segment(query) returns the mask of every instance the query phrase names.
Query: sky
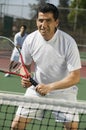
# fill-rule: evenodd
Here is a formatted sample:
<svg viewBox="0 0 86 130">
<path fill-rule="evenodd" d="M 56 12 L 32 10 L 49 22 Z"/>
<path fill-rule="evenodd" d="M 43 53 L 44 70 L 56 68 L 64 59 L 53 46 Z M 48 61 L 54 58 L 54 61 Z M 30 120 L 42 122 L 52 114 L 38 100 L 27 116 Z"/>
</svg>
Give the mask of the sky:
<svg viewBox="0 0 86 130">
<path fill-rule="evenodd" d="M 4 15 L 2 14 L 5 13 L 5 15 L 10 15 L 15 17 L 16 19 L 16 17 L 28 19 L 31 19 L 31 15 L 33 15 L 33 11 L 32 13 L 29 7 L 29 4 L 37 4 L 37 0 L 0 0 L 0 14 Z M 48 2 L 54 4 L 54 5 L 58 5 L 59 1 L 60 0 L 48 0 Z"/>
</svg>

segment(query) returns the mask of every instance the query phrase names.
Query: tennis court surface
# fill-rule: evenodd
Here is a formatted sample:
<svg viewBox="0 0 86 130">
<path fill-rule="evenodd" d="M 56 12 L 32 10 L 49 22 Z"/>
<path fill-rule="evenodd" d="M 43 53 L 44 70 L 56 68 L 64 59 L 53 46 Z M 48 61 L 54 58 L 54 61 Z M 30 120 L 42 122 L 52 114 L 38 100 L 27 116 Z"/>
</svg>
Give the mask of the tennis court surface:
<svg viewBox="0 0 86 130">
<path fill-rule="evenodd" d="M 27 107 L 28 106 L 27 110 L 28 109 L 34 109 L 34 106 L 36 110 L 43 109 L 45 112 L 46 113 L 42 121 L 34 120 L 28 125 L 27 126 L 26 130 L 63 130 L 64 128 L 63 124 L 61 123 L 56 122 L 54 116 L 52 115 L 52 111 L 55 110 L 55 111 L 57 110 L 57 106 L 61 106 L 60 105 L 68 110 L 65 113 L 69 114 L 68 113 L 70 108 L 74 108 L 73 113 L 73 118 L 78 111 L 79 115 L 79 126 L 78 130 L 85 130 L 86 128 L 86 94 L 85 96 L 86 88 L 86 80 L 85 75 L 83 79 L 82 77 L 80 83 L 78 85 L 79 89 L 78 100 L 81 100 L 81 103 L 79 102 L 75 104 L 70 103 L 66 102 L 58 101 L 58 102 L 50 100 L 50 101 L 43 100 L 43 101 L 39 99 L 35 101 L 35 99 L 34 98 L 27 100 L 28 99 L 24 99 L 23 94 L 25 91 L 25 89 L 21 86 L 20 82 L 21 78 L 19 77 L 13 76 L 6 78 L 5 79 L 4 74 L 0 74 L 1 75 L 0 78 L 0 88 L 1 92 L 0 99 L 0 130 L 10 130 L 11 124 L 16 111 L 17 107 L 22 104 Z M 57 104 L 52 104 L 55 103 Z M 39 105 L 40 104 L 42 105 Z M 61 108 L 60 109 L 61 111 Z M 60 111 L 59 112 L 60 114 Z"/>
<path fill-rule="evenodd" d="M 11 126 L 11 123 L 15 114 L 17 107 L 20 105 L 24 106 L 27 110 L 36 110 L 36 114 L 39 110 L 43 110 L 45 114 L 43 115 L 43 119 L 41 121 L 37 120 L 35 120 L 31 121 L 29 125 L 28 124 L 26 130 L 63 130 L 64 128 L 63 123 L 58 123 L 56 118 L 55 120 L 53 113 L 54 113 L 58 111 L 58 116 L 65 115 L 65 114 L 70 117 L 71 115 L 71 118 L 67 118 L 73 122 L 75 120 L 77 120 L 78 119 L 74 117 L 77 116 L 78 116 L 79 123 L 78 130 L 85 130 L 86 128 L 86 101 L 70 102 L 66 102 L 63 100 L 60 101 L 60 100 L 41 98 L 30 97 L 28 98 L 23 97 L 23 95 L 11 93 L 7 94 L 8 93 L 0 93 L 0 129 L 3 130 L 10 130 Z M 66 115 L 63 121 L 65 122 L 66 120 Z M 39 115 L 38 117 L 35 113 L 35 118 L 37 117 L 38 119 Z M 23 110 L 23 107 L 22 108 Z"/>
<path fill-rule="evenodd" d="M 83 63 L 86 63 L 86 62 L 82 63 L 84 64 L 81 70 L 81 80 L 79 84 L 78 85 L 79 89 L 78 100 L 82 100 L 81 101 L 76 103 L 70 102 L 58 101 L 48 100 L 48 102 L 45 98 L 45 100 L 35 99 L 36 98 L 29 99 L 29 100 L 23 97 L 23 93 L 25 92 L 25 88 L 22 87 L 20 83 L 21 82 L 21 78 L 16 76 L 11 75 L 11 77 L 4 78 L 4 74 L 0 73 L 0 110 L 0 130 L 10 130 L 11 128 L 11 124 L 15 114 L 16 110 L 18 106 L 23 104 L 23 106 L 26 106 L 26 109 L 36 109 L 36 111 L 41 110 L 43 110 L 45 114 L 42 121 L 34 120 L 28 125 L 27 126 L 26 130 L 63 130 L 64 128 L 64 127 L 63 123 L 60 123 L 56 122 L 54 117 L 52 113 L 53 111 L 57 111 L 59 105 L 58 116 L 62 114 L 72 115 L 72 123 L 74 120 L 76 114 L 79 118 L 79 123 L 78 130 L 86 130 L 86 94 L 86 64 Z M 5 66 L 5 61 L 0 62 L 2 63 L 1 66 Z M 66 111 L 62 111 L 62 109 L 66 109 Z M 65 123 L 66 119 L 66 117 L 64 120 Z"/>
</svg>

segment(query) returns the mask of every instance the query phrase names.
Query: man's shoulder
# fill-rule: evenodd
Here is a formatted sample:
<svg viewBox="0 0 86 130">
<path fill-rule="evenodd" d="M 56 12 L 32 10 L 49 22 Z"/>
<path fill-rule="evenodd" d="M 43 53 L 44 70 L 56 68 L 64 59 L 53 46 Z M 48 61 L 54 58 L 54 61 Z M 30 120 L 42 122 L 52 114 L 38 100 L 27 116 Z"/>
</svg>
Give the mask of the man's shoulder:
<svg viewBox="0 0 86 130">
<path fill-rule="evenodd" d="M 15 37 L 20 37 L 20 32 L 17 32 L 15 35 Z"/>
<path fill-rule="evenodd" d="M 39 31 L 37 30 L 28 34 L 27 39 L 29 38 L 30 39 L 36 38 L 39 34 Z"/>
<path fill-rule="evenodd" d="M 70 40 L 68 39 L 73 40 L 75 39 L 71 36 L 71 35 L 66 32 L 62 30 L 59 30 L 58 28 L 58 35 L 64 37 L 62 38 L 66 39 Z"/>
<path fill-rule="evenodd" d="M 39 32 L 37 29 L 36 31 L 29 33 L 28 36 L 33 36 L 38 34 Z"/>
</svg>

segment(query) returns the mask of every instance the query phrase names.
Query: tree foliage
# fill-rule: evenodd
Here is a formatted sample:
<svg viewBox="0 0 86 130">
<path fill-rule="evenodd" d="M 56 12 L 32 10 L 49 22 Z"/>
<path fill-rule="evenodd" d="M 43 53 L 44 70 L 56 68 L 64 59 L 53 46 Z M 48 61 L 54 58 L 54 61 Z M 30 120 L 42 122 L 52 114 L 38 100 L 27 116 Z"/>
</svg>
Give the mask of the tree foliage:
<svg viewBox="0 0 86 130">
<path fill-rule="evenodd" d="M 60 0 L 59 3 L 60 1 L 60 5 L 58 6 L 63 7 L 68 7 L 69 5 L 69 0 Z"/>
<path fill-rule="evenodd" d="M 71 10 L 68 16 L 68 20 L 73 23 L 75 24 L 76 28 L 83 28 L 82 24 L 79 24 L 83 22 L 83 25 L 86 26 L 86 15 L 85 17 L 86 11 L 86 0 L 73 0 L 70 5 Z"/>
<path fill-rule="evenodd" d="M 31 15 L 32 19 L 35 19 L 36 17 L 37 10 L 38 6 L 45 4 L 47 1 L 48 0 L 36 0 L 37 2 L 37 4 L 29 4 L 31 11 Z"/>
<path fill-rule="evenodd" d="M 65 28 L 68 24 L 68 18 L 67 17 L 69 13 L 69 10 L 67 9 L 69 6 L 69 0 L 60 0 L 59 2 L 59 7 L 58 5 L 59 9 L 60 16 L 59 14 L 60 23 L 60 27 L 62 27 L 62 29 L 65 23 Z"/>
</svg>

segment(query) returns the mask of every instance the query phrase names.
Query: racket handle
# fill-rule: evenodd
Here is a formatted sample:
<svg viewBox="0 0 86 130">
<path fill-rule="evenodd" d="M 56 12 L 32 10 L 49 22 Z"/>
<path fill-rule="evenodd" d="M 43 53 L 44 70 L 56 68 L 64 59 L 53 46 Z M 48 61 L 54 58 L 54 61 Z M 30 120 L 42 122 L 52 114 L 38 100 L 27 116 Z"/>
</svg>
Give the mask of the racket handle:
<svg viewBox="0 0 86 130">
<path fill-rule="evenodd" d="M 33 85 L 36 87 L 38 84 L 34 79 L 30 77 L 30 81 L 32 84 Z"/>
</svg>

